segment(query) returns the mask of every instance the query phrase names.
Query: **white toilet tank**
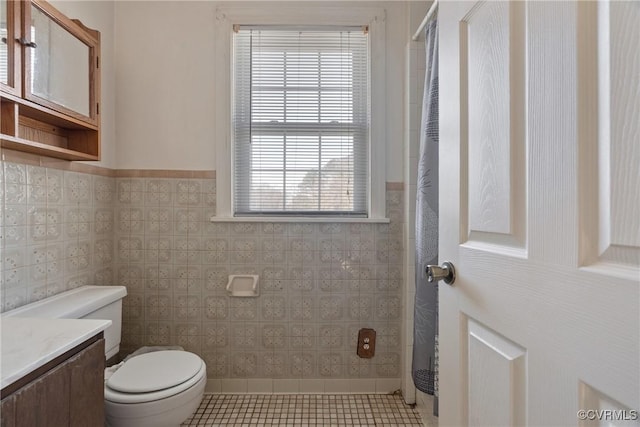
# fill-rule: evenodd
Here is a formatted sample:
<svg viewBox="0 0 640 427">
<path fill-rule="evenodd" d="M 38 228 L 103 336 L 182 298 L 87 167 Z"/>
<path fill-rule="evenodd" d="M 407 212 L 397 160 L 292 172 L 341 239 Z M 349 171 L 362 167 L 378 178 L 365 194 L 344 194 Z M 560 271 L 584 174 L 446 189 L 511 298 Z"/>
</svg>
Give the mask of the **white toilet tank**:
<svg viewBox="0 0 640 427">
<path fill-rule="evenodd" d="M 106 359 L 110 358 L 118 353 L 121 340 L 122 318 L 122 300 L 127 294 L 126 288 L 122 286 L 83 286 L 53 296 L 3 313 L 2 317 L 62 318 L 79 319 L 98 319 L 111 320 L 113 324 L 104 331 Z"/>
</svg>

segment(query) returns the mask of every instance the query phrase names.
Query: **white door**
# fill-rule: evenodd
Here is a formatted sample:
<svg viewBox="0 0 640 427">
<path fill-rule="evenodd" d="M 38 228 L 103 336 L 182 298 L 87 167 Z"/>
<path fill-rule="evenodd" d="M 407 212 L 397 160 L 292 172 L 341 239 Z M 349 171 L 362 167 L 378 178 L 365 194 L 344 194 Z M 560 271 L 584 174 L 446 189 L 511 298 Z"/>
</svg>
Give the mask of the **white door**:
<svg viewBox="0 0 640 427">
<path fill-rule="evenodd" d="M 640 2 L 495 2 L 458 2 L 443 0 L 439 6 L 440 62 L 440 260 L 453 262 L 459 276 L 452 287 L 440 281 L 440 424 L 453 426 L 550 425 L 638 425 L 638 421 L 623 420 L 636 417 L 640 406 L 640 165 Z"/>
</svg>

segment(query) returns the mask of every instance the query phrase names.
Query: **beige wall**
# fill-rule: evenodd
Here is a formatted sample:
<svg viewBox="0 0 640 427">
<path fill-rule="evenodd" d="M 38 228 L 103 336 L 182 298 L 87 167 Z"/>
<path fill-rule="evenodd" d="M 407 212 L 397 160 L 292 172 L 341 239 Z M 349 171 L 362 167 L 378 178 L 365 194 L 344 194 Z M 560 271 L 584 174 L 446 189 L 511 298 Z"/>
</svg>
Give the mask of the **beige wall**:
<svg viewBox="0 0 640 427">
<path fill-rule="evenodd" d="M 215 170 L 214 111 L 216 100 L 213 77 L 216 61 L 214 54 L 214 28 L 216 7 L 223 4 L 214 2 L 164 2 L 126 1 L 115 4 L 117 84 L 117 164 L 120 169 L 174 169 Z M 403 180 L 402 172 L 404 48 L 406 40 L 406 2 L 352 2 L 358 6 L 384 7 L 387 12 L 387 58 L 386 181 L 398 182 Z M 349 6 L 349 2 L 340 2 L 333 5 Z M 265 7 L 265 2 L 257 2 L 256 7 Z M 277 7 L 277 3 L 270 2 L 268 8 Z"/>
<path fill-rule="evenodd" d="M 151 1 L 53 0 L 51 4 L 70 17 L 80 19 L 84 24 L 101 32 L 102 54 L 102 160 L 96 165 L 125 169 L 162 169 L 215 170 L 214 117 L 215 99 L 213 73 L 216 62 L 213 49 L 215 8 L 225 3 L 206 1 Z M 405 49 L 408 2 L 355 1 L 351 2 L 322 2 L 323 5 L 382 7 L 386 9 L 387 58 L 386 181 L 399 182 L 403 180 L 403 158 L 402 154 L 404 103 Z M 278 2 L 256 2 L 256 7 L 277 7 Z"/>
<path fill-rule="evenodd" d="M 213 118 L 215 99 L 213 79 L 214 55 L 213 47 L 214 27 L 214 3 L 210 2 L 116 2 L 115 10 L 116 14 L 117 111 L 118 167 L 128 169 L 172 169 L 215 170 L 215 156 L 213 136 Z"/>
</svg>

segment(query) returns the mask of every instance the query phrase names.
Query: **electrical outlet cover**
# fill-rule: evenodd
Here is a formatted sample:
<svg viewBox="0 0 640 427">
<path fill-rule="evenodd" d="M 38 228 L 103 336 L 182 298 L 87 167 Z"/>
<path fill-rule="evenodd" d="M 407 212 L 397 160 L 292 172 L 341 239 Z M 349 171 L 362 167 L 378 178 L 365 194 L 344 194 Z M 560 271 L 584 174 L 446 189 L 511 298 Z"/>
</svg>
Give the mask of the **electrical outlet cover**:
<svg viewBox="0 0 640 427">
<path fill-rule="evenodd" d="M 375 351 L 376 331 L 373 329 L 367 328 L 363 328 L 359 330 L 358 336 L 357 355 L 362 358 L 371 358 L 375 355 Z"/>
</svg>

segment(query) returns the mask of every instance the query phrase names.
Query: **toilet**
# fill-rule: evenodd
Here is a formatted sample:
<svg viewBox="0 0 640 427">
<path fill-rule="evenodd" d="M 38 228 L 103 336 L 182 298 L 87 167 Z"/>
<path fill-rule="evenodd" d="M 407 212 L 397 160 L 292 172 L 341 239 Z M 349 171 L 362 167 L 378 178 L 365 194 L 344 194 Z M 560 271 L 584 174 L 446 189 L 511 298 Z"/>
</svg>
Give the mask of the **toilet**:
<svg viewBox="0 0 640 427">
<path fill-rule="evenodd" d="M 178 426 L 196 410 L 202 400 L 207 379 L 205 362 L 197 355 L 186 351 L 150 349 L 143 353 L 126 359 L 119 367 L 108 368 L 111 373 L 105 383 L 105 403 L 106 425 L 116 427 L 163 427 Z M 105 343 L 105 355 L 107 360 L 118 353 L 121 339 L 122 315 L 122 300 L 127 294 L 125 286 L 83 286 L 18 308 L 2 314 L 2 316 L 51 318 L 106 319 L 114 323 L 104 331 Z"/>
</svg>

